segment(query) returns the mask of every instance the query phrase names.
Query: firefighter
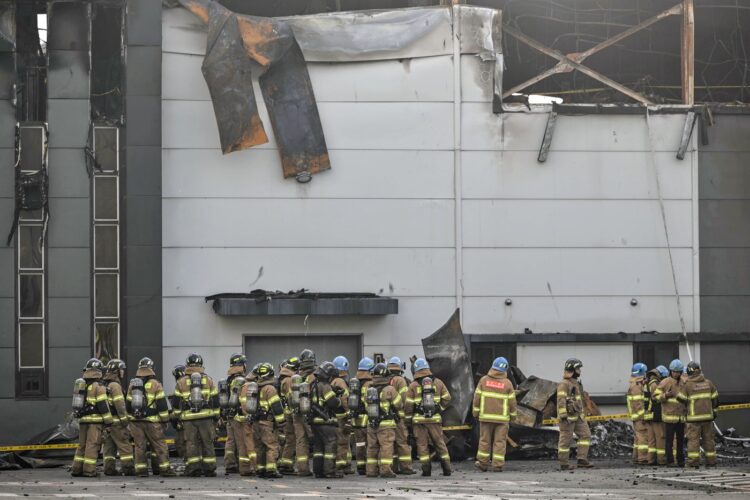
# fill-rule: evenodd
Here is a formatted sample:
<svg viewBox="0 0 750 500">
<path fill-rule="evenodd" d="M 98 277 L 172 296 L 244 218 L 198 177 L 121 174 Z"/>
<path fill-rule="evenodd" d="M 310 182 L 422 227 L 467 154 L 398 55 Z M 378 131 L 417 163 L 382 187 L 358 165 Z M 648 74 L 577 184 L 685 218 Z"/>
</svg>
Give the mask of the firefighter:
<svg viewBox="0 0 750 500">
<path fill-rule="evenodd" d="M 177 454 L 184 462 L 186 459 L 186 455 L 184 435 L 184 429 L 179 418 L 179 409 L 181 402 L 181 400 L 173 394 L 169 399 L 171 408 L 170 413 L 170 422 L 175 432 L 175 439 L 174 443 Z M 175 383 L 184 376 L 186 367 L 183 365 L 175 365 L 173 368 L 172 373 Z"/>
<path fill-rule="evenodd" d="M 143 477 L 148 477 L 147 452 L 147 445 L 156 454 L 159 474 L 164 477 L 176 476 L 169 462 L 168 448 L 164 436 L 164 429 L 169 418 L 169 407 L 161 384 L 155 376 L 154 363 L 150 358 L 144 357 L 139 361 L 136 377 L 129 382 L 126 405 L 130 422 L 130 430 L 134 444 L 136 474 Z"/>
<path fill-rule="evenodd" d="M 205 373 L 203 365 L 203 359 L 199 354 L 191 353 L 186 360 L 185 376 L 178 381 L 175 390 L 175 395 L 180 399 L 179 416 L 184 428 L 187 461 L 184 476 L 203 477 L 216 477 L 216 459 L 214 447 L 215 435 L 215 424 L 219 417 L 218 390 L 215 386 L 212 378 Z"/>
<path fill-rule="evenodd" d="M 260 363 L 253 368 L 254 379 L 246 384 L 244 411 L 247 416 L 248 420 L 252 422 L 254 442 L 257 459 L 257 472 L 260 477 L 271 478 L 282 478 L 277 468 L 277 461 L 279 453 L 279 445 L 276 433 L 274 431 L 274 425 L 281 429 L 285 420 L 284 409 L 279 395 L 275 385 L 273 365 L 267 363 Z"/>
<path fill-rule="evenodd" d="M 491 457 L 492 471 L 501 473 L 505 462 L 505 453 L 510 421 L 517 416 L 517 408 L 515 390 L 512 383 L 506 375 L 510 365 L 505 357 L 499 357 L 494 360 L 489 372 L 480 379 L 475 391 L 473 401 L 473 415 L 479 423 L 479 443 L 475 465 L 480 471 L 488 471 Z"/>
<path fill-rule="evenodd" d="M 425 359 L 420 358 L 414 361 L 415 380 L 409 385 L 407 393 L 405 411 L 407 423 L 411 423 L 417 447 L 417 451 L 422 468 L 422 476 L 431 476 L 431 457 L 429 451 L 429 444 L 431 443 L 439 456 L 444 476 L 451 476 L 450 456 L 444 440 L 442 429 L 442 421 L 441 412 L 447 408 L 451 400 L 451 395 L 443 382 L 433 376 L 428 363 Z"/>
<path fill-rule="evenodd" d="M 323 362 L 315 372 L 315 377 L 311 384 L 310 393 L 311 410 L 310 415 L 313 443 L 313 471 L 316 478 L 340 478 L 344 475 L 336 469 L 335 462 L 337 447 L 338 414 L 343 413 L 343 404 L 332 388 L 331 383 L 338 374 L 336 367 L 330 362 Z"/>
<path fill-rule="evenodd" d="M 336 468 L 345 474 L 353 474 L 351 463 L 352 459 L 350 440 L 352 432 L 352 428 L 348 418 L 349 380 L 349 363 L 346 357 L 342 356 L 338 356 L 332 361 L 338 372 L 336 377 L 332 380 L 331 385 L 336 394 L 342 402 L 343 411 L 337 414 L 338 419 L 337 436 Z"/>
<path fill-rule="evenodd" d="M 661 403 L 662 419 L 665 424 L 665 452 L 667 465 L 672 465 L 676 463 L 678 467 L 684 467 L 685 463 L 684 452 L 684 433 L 685 407 L 682 402 L 684 398 L 684 384 L 682 380 L 684 365 L 679 359 L 674 359 L 669 366 L 669 376 L 664 378 L 657 387 L 655 394 L 656 399 Z M 676 438 L 676 449 L 674 448 Z"/>
<path fill-rule="evenodd" d="M 373 380 L 366 393 L 365 400 L 368 418 L 367 443 L 367 456 L 366 473 L 367 477 L 375 477 L 392 478 L 397 476 L 392 470 L 398 413 L 403 408 L 403 400 L 394 386 L 390 384 L 389 372 L 385 364 L 377 363 L 372 371 Z"/>
<path fill-rule="evenodd" d="M 74 416 L 79 419 L 79 441 L 71 471 L 71 475 L 75 477 L 97 477 L 96 465 L 98 456 L 102 443 L 102 433 L 105 427 L 112 425 L 113 419 L 107 401 L 107 392 L 105 386 L 101 381 L 103 366 L 100 360 L 93 358 L 88 360 L 83 370 L 83 377 L 76 380 L 74 384 L 73 403 Z"/>
<path fill-rule="evenodd" d="M 371 370 L 375 367 L 372 359 L 368 357 L 363 357 L 359 362 L 355 378 L 359 381 L 360 389 L 360 394 L 358 400 L 358 406 L 349 405 L 349 417 L 352 424 L 355 444 L 355 458 L 357 471 L 359 475 L 366 475 L 367 434 L 367 416 L 366 409 L 364 405 L 364 398 L 367 388 L 372 382 Z"/>
<path fill-rule="evenodd" d="M 716 453 L 713 423 L 718 405 L 718 392 L 716 386 L 709 380 L 704 377 L 700 365 L 692 360 L 687 367 L 688 380 L 685 382 L 683 394 L 677 396 L 687 405 L 686 426 L 687 450 L 688 465 L 699 469 L 701 444 L 704 451 L 706 466 L 716 466 Z"/>
<path fill-rule="evenodd" d="M 631 419 L 634 431 L 633 456 L 633 464 L 640 465 L 648 465 L 649 461 L 649 436 L 648 425 L 646 421 L 647 405 L 647 399 L 645 394 L 648 392 L 645 376 L 648 370 L 646 364 L 638 362 L 632 366 L 628 389 L 626 397 L 628 416 Z"/>
<path fill-rule="evenodd" d="M 235 436 L 235 428 L 232 423 L 236 414 L 238 409 L 238 405 L 220 410 L 220 419 L 226 429 L 227 438 L 224 450 L 224 461 L 225 473 L 239 473 L 238 462 L 238 448 L 237 441 L 240 439 Z M 227 400 L 231 393 L 231 388 L 233 380 L 237 378 L 244 378 L 246 371 L 246 358 L 244 354 L 239 353 L 235 353 L 230 356 L 230 366 L 227 372 L 226 385 L 228 394 L 227 395 Z"/>
<path fill-rule="evenodd" d="M 307 416 L 300 413 L 298 408 L 293 411 L 293 421 L 295 440 L 296 464 L 298 476 L 311 476 L 309 461 L 310 446 L 312 442 L 312 430 L 307 420 Z M 313 374 L 316 369 L 316 362 L 315 353 L 309 349 L 304 349 L 299 356 L 299 367 L 298 374 L 304 383 L 310 385 L 314 378 Z"/>
<path fill-rule="evenodd" d="M 582 366 L 582 362 L 575 358 L 570 358 L 565 362 L 563 379 L 559 384 L 557 390 L 557 412 L 559 420 L 559 433 L 558 456 L 561 470 L 570 470 L 575 468 L 569 465 L 569 455 L 574 433 L 578 437 L 577 448 L 578 466 L 584 468 L 590 468 L 594 466 L 587 460 L 590 443 L 591 433 L 585 418 L 585 411 L 583 401 L 583 390 L 579 380 Z"/>
<path fill-rule="evenodd" d="M 279 391 L 285 413 L 284 434 L 284 442 L 283 447 L 279 461 L 279 471 L 283 473 L 294 473 L 296 440 L 293 419 L 293 413 L 289 401 L 291 394 L 291 385 L 292 379 L 299 367 L 299 359 L 295 356 L 288 359 L 282 362 L 279 377 Z"/>
<path fill-rule="evenodd" d="M 395 441 L 394 456 L 396 460 L 395 465 L 395 470 L 398 474 L 407 475 L 415 474 L 412 464 L 412 450 L 408 440 L 408 432 L 405 414 L 402 404 L 397 413 L 395 432 Z M 389 382 L 397 391 L 402 400 L 405 401 L 407 390 L 408 392 L 408 383 L 403 376 L 403 370 L 404 366 L 400 358 L 394 356 L 389 359 L 387 367 L 389 378 Z"/>
<path fill-rule="evenodd" d="M 121 382 L 125 375 L 126 365 L 122 360 L 112 359 L 107 363 L 103 379 L 103 384 L 106 389 L 108 403 L 113 421 L 112 426 L 104 432 L 102 453 L 104 461 L 104 474 L 110 476 L 124 475 L 135 476 L 133 449 L 128 424 L 128 418 L 124 395 Z M 116 462 L 116 456 L 119 451 L 122 470 L 117 471 Z"/>
<path fill-rule="evenodd" d="M 654 369 L 647 372 L 646 377 L 647 382 L 645 395 L 648 401 L 649 409 L 646 415 L 646 420 L 648 428 L 649 465 L 666 465 L 665 442 L 665 426 L 662 420 L 662 416 L 661 403 L 656 399 L 654 395 L 660 381 L 669 375 L 668 369 L 661 364 Z"/>
</svg>

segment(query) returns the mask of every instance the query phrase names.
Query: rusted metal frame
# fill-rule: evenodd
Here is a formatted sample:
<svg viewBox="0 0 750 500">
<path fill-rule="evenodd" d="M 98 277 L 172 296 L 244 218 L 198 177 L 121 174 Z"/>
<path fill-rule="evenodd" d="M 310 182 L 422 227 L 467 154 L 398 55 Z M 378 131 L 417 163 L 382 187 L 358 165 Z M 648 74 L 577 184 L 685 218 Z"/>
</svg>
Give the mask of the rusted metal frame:
<svg viewBox="0 0 750 500">
<path fill-rule="evenodd" d="M 699 115 L 694 111 L 687 112 L 680 143 L 676 156 L 677 160 L 683 160 L 688 149 L 695 125 Z"/>
<path fill-rule="evenodd" d="M 558 51 L 550 48 L 524 34 L 519 30 L 511 26 L 505 26 L 504 31 L 510 35 L 540 52 L 568 65 L 594 79 L 645 105 L 652 105 L 655 104 L 640 94 L 597 72 L 575 61 Z"/>
<path fill-rule="evenodd" d="M 668 17 L 682 14 L 683 10 L 683 4 L 678 4 L 610 38 L 581 53 L 568 53 L 567 57 L 579 63 L 581 63 L 590 56 L 623 40 L 638 32 L 643 30 Z M 504 93 L 502 97 L 506 98 L 526 88 L 555 74 L 573 71 L 571 66 L 563 62 L 559 62 L 556 66 L 547 70 L 512 88 Z"/>
<path fill-rule="evenodd" d="M 683 0 L 683 17 L 681 47 L 681 69 L 682 91 L 682 98 L 683 104 L 694 105 L 695 78 L 694 73 L 695 33 L 694 6 L 693 0 Z"/>
<path fill-rule="evenodd" d="M 541 163 L 544 163 L 547 159 L 557 120 L 558 115 L 556 111 L 551 111 L 548 115 L 548 117 L 542 143 L 540 149 L 537 160 Z"/>
</svg>

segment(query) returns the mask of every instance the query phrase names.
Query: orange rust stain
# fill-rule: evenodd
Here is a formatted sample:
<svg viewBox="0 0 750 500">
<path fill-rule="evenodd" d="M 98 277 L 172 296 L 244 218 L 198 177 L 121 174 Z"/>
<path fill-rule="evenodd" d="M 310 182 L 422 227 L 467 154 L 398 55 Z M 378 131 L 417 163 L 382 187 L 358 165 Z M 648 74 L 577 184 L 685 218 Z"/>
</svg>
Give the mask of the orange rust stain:
<svg viewBox="0 0 750 500">
<path fill-rule="evenodd" d="M 225 154 L 250 148 L 257 145 L 268 143 L 268 138 L 265 132 L 262 122 L 257 115 L 251 118 L 249 126 L 244 132 L 240 140 L 235 143 L 230 145 L 228 149 L 222 152 Z"/>
<path fill-rule="evenodd" d="M 267 44 L 277 38 L 271 22 L 251 22 L 238 16 L 237 20 L 239 29 L 247 54 L 258 63 L 264 66 L 268 66 L 271 62 L 269 58 L 261 52 L 263 45 Z"/>
<path fill-rule="evenodd" d="M 329 157 L 327 153 L 319 155 L 308 155 L 304 153 L 298 154 L 286 155 L 281 151 L 282 159 L 283 178 L 295 177 L 299 171 L 307 171 L 314 174 L 331 168 Z"/>
<path fill-rule="evenodd" d="M 200 18 L 203 23 L 208 24 L 209 20 L 209 16 L 207 7 L 197 2 L 189 1 L 186 6 L 193 14 Z"/>
</svg>

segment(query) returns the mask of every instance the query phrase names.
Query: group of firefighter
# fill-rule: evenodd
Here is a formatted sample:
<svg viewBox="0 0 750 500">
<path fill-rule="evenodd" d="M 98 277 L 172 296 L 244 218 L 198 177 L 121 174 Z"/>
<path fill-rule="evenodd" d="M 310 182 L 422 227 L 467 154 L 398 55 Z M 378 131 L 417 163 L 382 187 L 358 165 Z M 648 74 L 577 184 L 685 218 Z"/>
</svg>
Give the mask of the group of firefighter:
<svg viewBox="0 0 750 500">
<path fill-rule="evenodd" d="M 307 349 L 281 362 L 278 377 L 271 363 L 259 363 L 248 372 L 244 354 L 232 354 L 227 377 L 216 382 L 204 372 L 202 356 L 194 353 L 172 371 L 176 383 L 173 395 L 167 397 L 149 358 L 141 358 L 134 378 L 123 388 L 126 366 L 122 360 L 111 359 L 105 367 L 99 359 L 90 359 L 74 385 L 73 410 L 80 423 L 79 441 L 71 472 L 73 476 L 96 477 L 99 451 L 103 454 L 105 475 L 149 475 L 174 476 L 164 435 L 169 423 L 176 430 L 175 446 L 185 465 L 184 476 L 216 477 L 215 441 L 218 427 L 225 427 L 224 472 L 275 479 L 287 474 L 335 479 L 354 472 L 351 459 L 355 459 L 357 473 L 371 478 L 413 474 L 411 435 L 423 476 L 430 476 L 433 451 L 446 477 L 451 474 L 450 455 L 444 439 L 441 415 L 452 399 L 446 385 L 432 374 L 427 360 L 419 358 L 412 363 L 413 381 L 404 377 L 405 366 L 397 356 L 379 364 L 367 357 L 360 359 L 355 376 L 350 377 L 348 361 L 343 355 L 317 365 L 314 352 Z M 635 430 L 633 458 L 636 464 L 650 465 L 674 463 L 684 466 L 683 442 L 687 423 L 688 466 L 699 466 L 701 439 L 708 466 L 717 463 L 712 427 L 718 402 L 717 388 L 703 376 L 699 365 L 692 361 L 685 370 L 680 360 L 672 360 L 668 369 L 661 365 L 650 372 L 642 362 L 633 366 L 627 398 L 628 412 Z M 480 471 L 503 471 L 509 424 L 517 417 L 516 389 L 508 376 L 509 362 L 499 356 L 476 386 L 471 411 L 480 428 L 475 465 Z M 558 458 L 562 471 L 576 468 L 568 462 L 576 435 L 577 467 L 592 468 L 587 456 L 591 441 L 580 379 L 582 361 L 572 358 L 565 361 L 563 378 L 556 393 L 559 433 Z"/>
<path fill-rule="evenodd" d="M 719 404 L 717 387 L 703 375 L 700 365 L 692 360 L 686 368 L 679 359 L 673 359 L 668 368 L 662 365 L 651 370 L 643 363 L 634 364 L 631 371 L 630 383 L 626 398 L 628 413 L 634 427 L 633 462 L 638 465 L 666 465 L 685 466 L 685 441 L 687 441 L 687 465 L 696 468 L 700 466 L 702 446 L 706 466 L 715 466 L 717 459 L 714 436 L 714 422 Z"/>
</svg>

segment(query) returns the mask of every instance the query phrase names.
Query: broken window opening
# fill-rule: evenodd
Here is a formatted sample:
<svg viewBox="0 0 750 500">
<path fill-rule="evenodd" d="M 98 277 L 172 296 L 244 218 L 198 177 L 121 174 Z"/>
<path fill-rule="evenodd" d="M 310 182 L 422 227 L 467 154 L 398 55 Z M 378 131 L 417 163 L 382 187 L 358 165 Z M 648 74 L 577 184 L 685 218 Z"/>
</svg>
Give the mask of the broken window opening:
<svg viewBox="0 0 750 500">
<path fill-rule="evenodd" d="M 124 111 L 124 97 L 122 87 L 124 75 L 124 9 L 120 2 L 115 3 L 96 3 L 92 4 L 91 29 L 91 118 L 94 122 L 121 123 Z"/>
</svg>

